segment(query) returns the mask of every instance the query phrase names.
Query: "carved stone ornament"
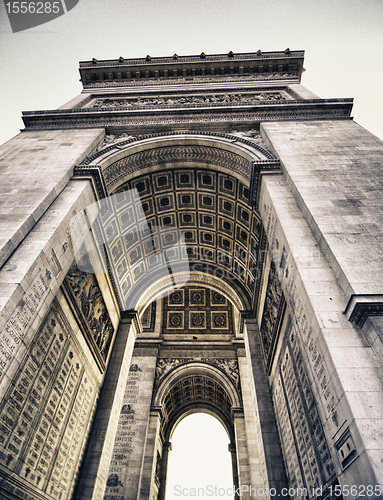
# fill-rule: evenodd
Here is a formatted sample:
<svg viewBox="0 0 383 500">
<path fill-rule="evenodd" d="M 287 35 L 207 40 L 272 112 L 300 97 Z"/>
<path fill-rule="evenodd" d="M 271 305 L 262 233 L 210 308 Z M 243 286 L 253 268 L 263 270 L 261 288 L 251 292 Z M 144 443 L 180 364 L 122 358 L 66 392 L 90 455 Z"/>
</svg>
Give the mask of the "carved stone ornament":
<svg viewBox="0 0 383 500">
<path fill-rule="evenodd" d="M 141 97 L 128 99 L 124 98 L 116 99 L 105 98 L 101 99 L 97 99 L 89 106 L 92 108 L 114 108 L 118 107 L 129 108 L 140 108 L 146 106 L 158 106 L 167 107 L 177 105 L 194 105 L 210 103 L 232 104 L 235 103 L 257 103 L 261 101 L 275 101 L 286 100 L 285 96 L 282 92 L 258 92 L 253 94 L 245 95 L 238 93 L 234 94 L 226 93 L 211 95 L 200 95 L 177 97 L 173 96 L 169 97 Z"/>
<path fill-rule="evenodd" d="M 240 393 L 240 379 L 238 361 L 235 359 L 230 359 L 224 358 L 220 359 L 214 358 L 158 358 L 156 368 L 154 387 L 156 392 L 160 384 L 165 377 L 167 375 L 176 368 L 181 365 L 195 361 L 202 362 L 218 368 L 225 373 L 232 382 L 239 393 Z"/>
<path fill-rule="evenodd" d="M 109 487 L 116 487 L 120 486 L 123 487 L 123 483 L 119 480 L 119 476 L 116 474 L 110 474 L 107 480 L 106 486 Z"/>
<path fill-rule="evenodd" d="M 267 149 L 267 147 L 263 140 L 261 134 L 257 131 L 252 129 L 248 131 L 238 131 L 236 130 L 230 133 L 233 135 L 246 139 L 259 146 L 265 149 Z"/>
<path fill-rule="evenodd" d="M 185 363 L 193 361 L 194 358 L 178 358 L 174 359 L 168 358 L 158 358 L 156 368 L 155 381 L 154 385 L 157 387 L 164 377 L 166 375 L 173 370 L 178 366 Z"/>
<path fill-rule="evenodd" d="M 284 80 L 297 80 L 298 76 L 294 73 L 279 73 L 275 72 L 273 73 L 258 74 L 235 76 L 228 76 L 228 75 L 216 77 L 208 76 L 198 76 L 194 77 L 194 82 L 202 83 L 203 82 L 216 82 L 227 81 L 232 82 L 237 81 L 241 82 L 245 81 Z M 84 88 L 92 88 L 115 87 L 130 86 L 128 87 L 136 86 L 138 87 L 147 84 L 147 80 L 139 80 L 135 81 L 131 80 L 119 80 L 117 81 L 97 81 L 87 82 Z M 168 83 L 174 83 L 174 79 L 160 79 L 156 80 L 154 79 L 149 83 L 152 85 L 162 85 Z M 186 78 L 181 78 L 176 81 L 178 82 L 187 82 Z"/>
<path fill-rule="evenodd" d="M 132 372 L 140 372 L 142 371 L 140 367 L 136 364 L 132 364 L 129 371 Z"/>
<path fill-rule="evenodd" d="M 118 143 L 119 141 L 124 140 L 134 139 L 134 136 L 132 136 L 126 133 L 122 133 L 124 134 L 115 135 L 111 134 L 112 135 L 105 135 L 104 137 L 97 147 L 96 151 L 98 152 L 102 149 L 111 145 L 115 145 L 118 149 Z"/>
<path fill-rule="evenodd" d="M 266 295 L 263 316 L 261 327 L 261 334 L 264 350 L 266 360 L 270 353 L 274 336 L 275 336 L 280 308 L 282 300 L 283 294 L 276 270 L 275 264 L 272 262 L 270 267 L 269 278 Z"/>
<path fill-rule="evenodd" d="M 91 345 L 98 355 L 101 355 L 102 360 L 106 361 L 114 329 L 112 324 L 99 287 L 94 274 L 84 272 L 79 270 L 76 265 L 73 265 L 68 272 L 65 281 L 72 297 L 72 299 L 80 314 L 80 319 L 85 331 L 85 335 L 90 333 Z"/>
<path fill-rule="evenodd" d="M 135 414 L 135 410 L 132 408 L 130 404 L 124 404 L 121 410 L 121 413 L 124 414 Z"/>
</svg>

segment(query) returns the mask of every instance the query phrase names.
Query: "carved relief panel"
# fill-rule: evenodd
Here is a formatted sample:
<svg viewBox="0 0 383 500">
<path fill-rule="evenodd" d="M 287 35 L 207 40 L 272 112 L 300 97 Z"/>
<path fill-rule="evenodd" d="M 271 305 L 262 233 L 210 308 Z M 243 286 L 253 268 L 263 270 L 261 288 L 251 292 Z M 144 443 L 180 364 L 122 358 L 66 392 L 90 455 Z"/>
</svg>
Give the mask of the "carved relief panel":
<svg viewBox="0 0 383 500">
<path fill-rule="evenodd" d="M 277 337 L 285 302 L 277 273 L 277 269 L 273 261 L 271 262 L 265 299 L 261 327 L 261 334 L 264 351 L 265 361 L 270 365 L 274 343 Z"/>
<path fill-rule="evenodd" d="M 69 300 L 73 308 L 81 329 L 86 339 L 93 354 L 101 369 L 105 370 L 105 365 L 114 331 L 114 329 L 99 286 L 94 274 L 84 272 L 79 270 L 76 265 L 73 265 L 68 272 L 64 282 L 64 287 L 69 297 Z"/>
<path fill-rule="evenodd" d="M 272 90 L 240 93 L 226 92 L 206 94 L 206 92 L 194 92 L 190 94 L 169 94 L 150 96 L 151 95 L 137 96 L 127 98 L 121 95 L 117 95 L 112 98 L 94 98 L 90 103 L 86 104 L 85 108 L 100 109 L 120 108 L 137 109 L 159 107 L 168 107 L 179 106 L 186 107 L 210 104 L 221 105 L 256 104 L 260 102 L 269 101 L 284 101 L 292 98 L 284 88 L 277 88 Z"/>
</svg>

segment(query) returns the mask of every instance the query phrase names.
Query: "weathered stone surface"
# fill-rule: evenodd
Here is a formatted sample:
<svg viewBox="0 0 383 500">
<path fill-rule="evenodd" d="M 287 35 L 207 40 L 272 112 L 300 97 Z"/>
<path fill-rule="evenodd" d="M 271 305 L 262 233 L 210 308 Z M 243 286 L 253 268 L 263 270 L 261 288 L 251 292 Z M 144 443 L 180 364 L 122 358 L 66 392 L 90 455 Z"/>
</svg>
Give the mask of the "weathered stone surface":
<svg viewBox="0 0 383 500">
<path fill-rule="evenodd" d="M 2 182 L 0 188 L 0 205 L 1 209 L 0 230 L 0 265 L 2 265 L 32 228 L 51 204 L 64 188 L 72 176 L 74 166 L 82 161 L 92 150 L 102 136 L 104 131 L 96 130 L 68 131 L 64 130 L 23 132 L 0 147 L 0 165 Z"/>
<path fill-rule="evenodd" d="M 328 497 L 336 485 L 374 486 L 382 483 L 383 427 L 383 291 L 382 142 L 350 120 L 351 99 L 321 99 L 300 85 L 304 53 L 286 52 L 138 59 L 80 63 L 85 92 L 57 110 L 24 113 L 26 131 L 2 146 L 0 201 L 0 497 L 27 500 L 97 500 L 164 500 L 172 433 L 180 420 L 191 413 L 204 412 L 216 416 L 226 430 L 232 462 L 233 484 L 242 488 L 242 498 L 270 498 L 266 488 L 307 488 L 289 496 L 298 500 Z M 76 267 L 70 220 L 79 211 L 90 224 L 82 226 L 97 274 Z M 116 193 L 114 213 L 101 213 L 106 225 L 91 222 L 89 204 Z M 141 204 L 124 205 L 123 190 L 138 190 Z M 132 213 L 141 207 L 149 226 L 134 228 Z M 123 311 L 128 292 L 135 298 L 138 311 Z M 175 227 L 184 234 L 175 248 L 170 232 Z M 187 255 L 191 273 L 176 266 Z M 170 229 L 166 235 L 153 231 L 160 225 Z M 139 277 L 151 275 L 152 280 L 139 284 Z M 102 250 L 108 241 L 110 253 Z"/>
</svg>

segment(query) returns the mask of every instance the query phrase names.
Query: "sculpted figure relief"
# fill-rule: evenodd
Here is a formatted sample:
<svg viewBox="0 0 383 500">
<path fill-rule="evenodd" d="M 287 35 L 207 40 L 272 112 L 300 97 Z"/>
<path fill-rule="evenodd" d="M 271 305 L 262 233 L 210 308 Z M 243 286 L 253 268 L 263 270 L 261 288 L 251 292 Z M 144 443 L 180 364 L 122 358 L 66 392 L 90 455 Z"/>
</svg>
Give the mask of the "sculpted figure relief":
<svg viewBox="0 0 383 500">
<path fill-rule="evenodd" d="M 104 137 L 97 147 L 97 152 L 106 147 L 117 143 L 122 140 L 134 139 L 133 138 L 135 137 L 125 133 L 117 135 L 110 134 L 112 135 L 105 135 Z"/>
<path fill-rule="evenodd" d="M 74 299 L 86 322 L 94 340 L 104 360 L 106 359 L 110 343 L 114 329 L 104 302 L 101 291 L 93 274 L 83 272 L 79 270 L 74 265 L 67 274 L 66 279 L 74 295 Z"/>
<path fill-rule="evenodd" d="M 250 141 L 266 149 L 267 149 L 266 145 L 263 140 L 261 134 L 256 130 L 252 129 L 248 131 L 239 131 L 235 130 L 231 132 L 230 133 L 230 134 Z"/>
<path fill-rule="evenodd" d="M 269 276 L 269 280 L 266 295 L 263 318 L 261 326 L 261 334 L 266 358 L 268 355 L 270 350 L 277 319 L 283 293 L 281 287 L 277 274 L 275 265 L 272 261 Z"/>
<path fill-rule="evenodd" d="M 260 92 L 255 94 L 244 95 L 241 93 L 233 94 L 223 93 L 225 94 L 204 95 L 177 97 L 173 96 L 168 98 L 164 97 L 139 97 L 135 99 L 97 99 L 91 104 L 90 108 L 112 108 L 121 107 L 128 108 L 148 106 L 166 106 L 192 104 L 215 103 L 256 103 L 260 101 L 281 101 L 287 98 L 280 92 Z"/>
</svg>

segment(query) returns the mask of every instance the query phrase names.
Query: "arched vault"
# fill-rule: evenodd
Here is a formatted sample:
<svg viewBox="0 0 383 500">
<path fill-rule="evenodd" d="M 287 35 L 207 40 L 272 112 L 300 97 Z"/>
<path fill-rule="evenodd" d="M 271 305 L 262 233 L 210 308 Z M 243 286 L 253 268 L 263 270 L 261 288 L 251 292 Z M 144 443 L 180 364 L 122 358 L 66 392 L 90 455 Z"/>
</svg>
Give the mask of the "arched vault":
<svg viewBox="0 0 383 500">
<path fill-rule="evenodd" d="M 125 192 L 135 189 L 138 194 L 149 229 L 147 233 L 135 238 L 125 232 L 135 208 L 123 203 L 116 210 L 114 222 L 106 221 L 104 229 L 110 250 L 108 257 L 110 265 L 115 269 L 114 280 L 123 308 L 141 308 L 174 286 L 174 278 L 185 284 L 189 279 L 212 287 L 231 299 L 237 310 L 252 309 L 256 305 L 263 259 L 264 238 L 261 220 L 257 207 L 257 198 L 261 171 L 279 168 L 279 163 L 261 142 L 260 136 L 254 140 L 231 134 L 183 132 L 159 134 L 113 141 L 85 160 L 83 166 L 78 168 L 77 174 L 97 172 L 102 196 L 124 196 Z M 162 256 L 169 248 L 172 252 L 171 272 L 173 280 L 168 279 L 169 262 Z M 185 276 L 184 260 L 188 260 L 190 276 Z M 159 234 L 158 228 L 165 228 L 166 236 Z M 177 244 L 182 234 L 182 245 Z"/>
</svg>

